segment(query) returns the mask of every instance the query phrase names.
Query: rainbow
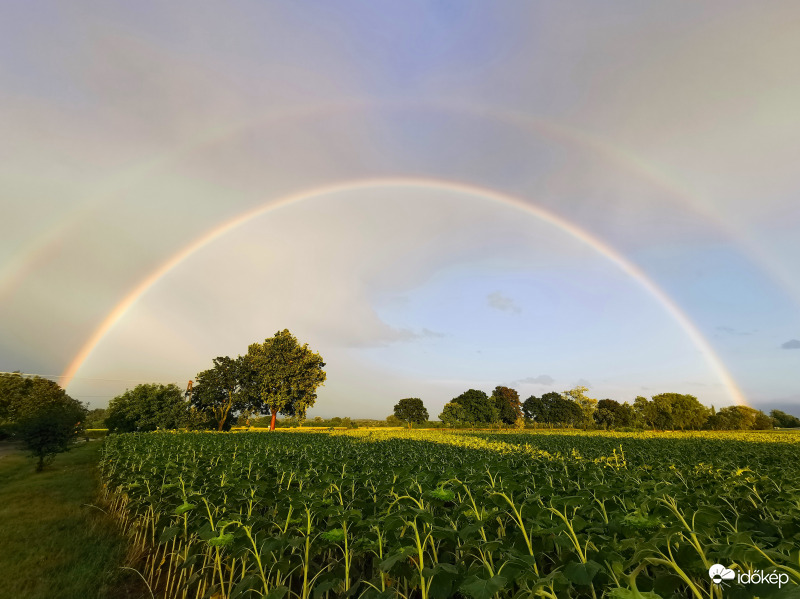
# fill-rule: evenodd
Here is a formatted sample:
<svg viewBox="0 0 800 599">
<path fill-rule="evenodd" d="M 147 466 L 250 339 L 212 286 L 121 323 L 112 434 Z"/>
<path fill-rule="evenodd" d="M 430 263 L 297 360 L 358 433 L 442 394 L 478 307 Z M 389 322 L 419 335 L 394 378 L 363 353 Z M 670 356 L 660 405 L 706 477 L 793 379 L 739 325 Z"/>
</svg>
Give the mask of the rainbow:
<svg viewBox="0 0 800 599">
<path fill-rule="evenodd" d="M 661 305 L 703 355 L 708 365 L 724 386 L 731 399 L 739 405 L 747 405 L 744 395 L 708 342 L 688 317 L 670 297 L 636 265 L 604 242 L 562 217 L 526 202 L 520 198 L 483 187 L 439 179 L 402 177 L 395 178 L 356 179 L 301 191 L 257 207 L 233 218 L 204 234 L 175 254 L 145 278 L 109 313 L 76 354 L 62 374 L 62 385 L 66 388 L 101 341 L 141 297 L 165 275 L 179 266 L 196 252 L 251 220 L 275 210 L 322 195 L 385 187 L 449 191 L 480 197 L 521 211 L 555 227 L 591 248 L 609 260 L 634 280 Z"/>
<path fill-rule="evenodd" d="M 700 216 L 712 222 L 733 241 L 744 249 L 743 253 L 756 263 L 762 271 L 767 273 L 796 303 L 800 304 L 800 287 L 789 272 L 774 259 L 741 227 L 735 227 L 720 214 L 706 205 L 699 196 L 688 190 L 658 168 L 642 160 L 637 156 L 582 131 L 516 111 L 487 108 L 467 103 L 426 101 L 380 102 L 354 99 L 317 106 L 299 106 L 270 113 L 267 117 L 203 131 L 178 147 L 162 153 L 114 175 L 90 197 L 74 215 L 58 221 L 38 236 L 29 238 L 24 246 L 15 251 L 10 261 L 0 267 L 0 297 L 9 292 L 40 263 L 58 253 L 61 240 L 71 228 L 77 225 L 85 211 L 102 201 L 172 165 L 180 159 L 200 150 L 214 146 L 255 127 L 296 120 L 303 121 L 352 111 L 373 109 L 428 110 L 468 115 L 480 119 L 487 119 L 589 151 L 607 162 L 624 169 L 663 190 L 673 199 Z"/>
</svg>

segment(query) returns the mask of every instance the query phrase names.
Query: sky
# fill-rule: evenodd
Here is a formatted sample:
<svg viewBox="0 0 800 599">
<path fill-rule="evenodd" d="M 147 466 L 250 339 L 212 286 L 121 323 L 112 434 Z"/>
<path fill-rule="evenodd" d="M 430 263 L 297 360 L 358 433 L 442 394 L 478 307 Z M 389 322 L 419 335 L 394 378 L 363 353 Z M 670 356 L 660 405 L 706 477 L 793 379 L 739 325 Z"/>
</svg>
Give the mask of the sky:
<svg viewBox="0 0 800 599">
<path fill-rule="evenodd" d="M 794 2 L 674 4 L 626 1 L 560 3 L 443 1 L 143 2 L 11 2 L 0 25 L 0 370 L 47 375 L 91 407 L 105 407 L 111 398 L 140 383 L 176 383 L 182 388 L 218 356 L 245 354 L 249 346 L 287 328 L 326 361 L 327 378 L 309 415 L 385 418 L 401 397 L 420 397 L 434 419 L 446 402 L 469 388 L 514 387 L 523 398 L 585 385 L 591 397 L 627 401 L 664 392 L 688 393 L 717 408 L 738 403 L 800 414 L 800 201 L 796 167 L 800 153 L 800 7 Z"/>
</svg>

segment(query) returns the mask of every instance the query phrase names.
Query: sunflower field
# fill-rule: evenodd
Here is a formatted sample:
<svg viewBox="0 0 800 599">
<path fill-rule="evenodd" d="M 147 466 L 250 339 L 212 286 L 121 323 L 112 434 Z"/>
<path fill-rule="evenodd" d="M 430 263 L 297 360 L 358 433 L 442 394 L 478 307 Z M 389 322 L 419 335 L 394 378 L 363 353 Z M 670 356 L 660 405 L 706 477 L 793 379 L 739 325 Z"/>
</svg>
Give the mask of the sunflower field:
<svg viewBox="0 0 800 599">
<path fill-rule="evenodd" d="M 789 433 L 615 433 L 563 431 L 476 432 L 435 430 L 357 430 L 340 432 L 140 433 L 113 435 L 106 439 L 101 466 L 106 504 L 130 536 L 140 569 L 156 597 L 187 599 L 298 598 L 455 598 L 579 597 L 627 599 L 800 596 L 800 435 Z M 774 574 L 782 583 L 713 582 L 708 570 L 719 563 L 736 574 L 757 571 Z"/>
</svg>

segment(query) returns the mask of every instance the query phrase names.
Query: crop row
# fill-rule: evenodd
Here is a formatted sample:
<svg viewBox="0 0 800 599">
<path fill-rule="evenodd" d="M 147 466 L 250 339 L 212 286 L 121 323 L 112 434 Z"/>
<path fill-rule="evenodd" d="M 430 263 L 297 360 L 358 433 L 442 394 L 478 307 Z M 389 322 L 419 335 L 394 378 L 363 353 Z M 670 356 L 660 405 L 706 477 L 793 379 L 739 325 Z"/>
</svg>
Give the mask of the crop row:
<svg viewBox="0 0 800 599">
<path fill-rule="evenodd" d="M 157 433 L 118 435 L 107 439 L 102 464 L 108 503 L 143 556 L 143 574 L 162 597 L 296 597 L 418 597 L 436 599 L 459 596 L 481 599 L 492 597 L 722 597 L 720 588 L 711 584 L 707 569 L 716 562 L 740 569 L 776 569 L 800 583 L 800 474 L 796 463 L 797 437 L 722 435 L 706 438 L 688 436 L 459 433 L 419 431 L 357 431 L 344 433 Z M 753 590 L 731 589 L 727 597 Z"/>
</svg>

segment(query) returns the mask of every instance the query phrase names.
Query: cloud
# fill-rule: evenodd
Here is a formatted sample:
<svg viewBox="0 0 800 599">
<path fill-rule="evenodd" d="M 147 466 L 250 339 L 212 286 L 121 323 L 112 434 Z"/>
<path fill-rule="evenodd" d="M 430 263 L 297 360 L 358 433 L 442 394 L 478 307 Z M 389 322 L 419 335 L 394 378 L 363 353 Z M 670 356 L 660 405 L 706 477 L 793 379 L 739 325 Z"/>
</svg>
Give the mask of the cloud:
<svg viewBox="0 0 800 599">
<path fill-rule="evenodd" d="M 800 340 L 794 339 L 792 339 L 780 345 L 782 349 L 800 349 Z"/>
<path fill-rule="evenodd" d="M 528 377 L 514 381 L 512 384 L 528 384 L 549 385 L 553 383 L 554 379 L 550 376 L 545 374 L 534 377 Z"/>
<path fill-rule="evenodd" d="M 741 331 L 728 326 L 717 326 L 715 330 L 732 335 L 739 336 L 745 336 L 752 335 L 755 331 Z"/>
<path fill-rule="evenodd" d="M 492 308 L 502 311 L 519 314 L 522 310 L 511 298 L 503 296 L 499 291 L 491 293 L 487 297 L 488 305 Z"/>
<path fill-rule="evenodd" d="M 577 381 L 576 386 L 583 386 L 588 388 L 592 388 L 592 383 L 589 381 L 583 378 L 582 378 Z"/>
</svg>

